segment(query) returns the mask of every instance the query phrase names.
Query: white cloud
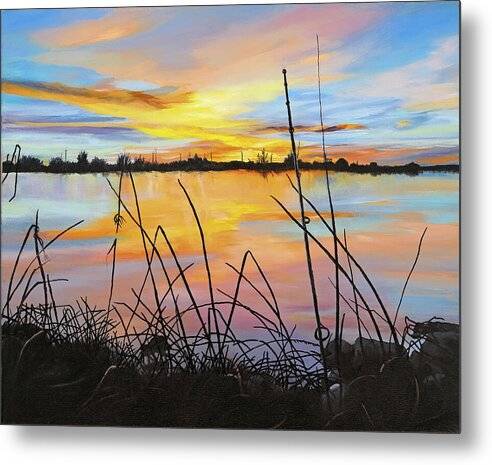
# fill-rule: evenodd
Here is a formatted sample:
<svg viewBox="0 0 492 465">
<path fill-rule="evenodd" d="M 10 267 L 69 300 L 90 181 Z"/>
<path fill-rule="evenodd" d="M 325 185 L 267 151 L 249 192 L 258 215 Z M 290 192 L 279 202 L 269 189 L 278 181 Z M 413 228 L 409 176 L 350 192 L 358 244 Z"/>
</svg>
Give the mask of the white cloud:
<svg viewBox="0 0 492 465">
<path fill-rule="evenodd" d="M 368 86 L 357 91 L 365 96 L 383 98 L 387 97 L 398 98 L 402 100 L 402 106 L 420 111 L 456 108 L 458 103 L 459 89 L 458 81 L 459 77 L 459 40 L 457 36 L 452 36 L 438 42 L 436 46 L 427 57 L 394 70 L 381 73 L 371 80 Z"/>
</svg>

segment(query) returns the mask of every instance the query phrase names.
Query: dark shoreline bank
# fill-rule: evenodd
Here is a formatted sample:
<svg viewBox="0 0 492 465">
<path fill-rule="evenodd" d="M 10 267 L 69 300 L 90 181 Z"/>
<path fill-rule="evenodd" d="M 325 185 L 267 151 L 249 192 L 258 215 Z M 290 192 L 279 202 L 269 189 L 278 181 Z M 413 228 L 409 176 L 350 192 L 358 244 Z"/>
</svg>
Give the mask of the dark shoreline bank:
<svg viewBox="0 0 492 465">
<path fill-rule="evenodd" d="M 234 161 L 226 162 L 212 162 L 205 159 L 193 159 L 159 164 L 155 163 L 136 161 L 122 165 L 93 162 L 85 164 L 80 164 L 76 162 L 64 162 L 47 165 L 42 164 L 40 160 L 33 162 L 33 157 L 22 157 L 17 165 L 9 161 L 3 161 L 3 173 L 43 173 L 66 174 L 107 173 L 124 171 L 141 172 L 162 172 L 185 171 L 189 172 L 247 170 L 266 173 L 290 171 L 294 168 L 290 164 L 282 163 L 262 163 Z M 367 165 L 337 163 L 307 162 L 300 162 L 300 169 L 305 170 L 323 170 L 327 167 L 328 171 L 378 175 L 383 174 L 406 174 L 412 176 L 425 172 L 440 172 L 457 173 L 461 170 L 459 164 L 431 165 L 421 165 L 414 163 L 403 165 L 379 165 L 374 162 Z"/>
<path fill-rule="evenodd" d="M 268 370 L 250 371 L 237 366 L 230 360 L 225 371 L 217 364 L 207 364 L 197 371 L 178 370 L 167 373 L 165 360 L 153 353 L 150 366 L 124 354 L 105 339 L 84 338 L 80 330 L 71 339 L 51 324 L 42 326 L 13 319 L 2 324 L 2 424 L 158 427 L 349 431 L 459 433 L 459 410 L 458 325 L 441 322 L 416 324 L 414 336 L 423 340 L 420 349 L 410 354 L 382 354 L 376 340 L 362 339 L 366 353 L 363 366 L 357 360 L 358 340 L 351 345 L 344 341 L 343 370 L 345 374 L 341 383 L 333 376 L 328 409 L 321 390 L 302 386 L 286 389 L 280 386 Z M 325 357 L 333 359 L 332 344 L 327 344 Z"/>
</svg>

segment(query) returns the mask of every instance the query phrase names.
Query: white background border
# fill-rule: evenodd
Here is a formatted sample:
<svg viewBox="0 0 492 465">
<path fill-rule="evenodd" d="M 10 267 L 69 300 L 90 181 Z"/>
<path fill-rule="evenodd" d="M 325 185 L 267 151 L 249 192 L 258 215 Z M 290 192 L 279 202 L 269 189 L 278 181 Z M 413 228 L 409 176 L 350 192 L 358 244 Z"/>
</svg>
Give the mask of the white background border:
<svg viewBox="0 0 492 465">
<path fill-rule="evenodd" d="M 491 127 L 492 47 L 492 2 L 488 0 L 463 0 L 462 5 L 462 315 L 463 330 L 462 351 L 462 435 L 346 433 L 186 430 L 117 428 L 39 427 L 0 426 L 0 461 L 4 464 L 75 464 L 94 465 L 102 463 L 145 465 L 157 463 L 182 464 L 213 464 L 250 465 L 263 464 L 329 465 L 333 463 L 371 465 L 470 464 L 479 465 L 492 463 L 492 390 L 490 330 L 492 326 L 492 302 L 487 292 L 492 286 L 491 264 L 492 222 L 490 218 L 492 177 Z M 172 0 L 115 1 L 73 0 L 0 0 L 0 8 L 103 6 L 186 4 L 186 1 Z M 220 0 L 192 0 L 192 4 L 222 4 Z M 247 0 L 233 3 L 256 3 Z M 282 3 L 264 0 L 263 3 Z"/>
</svg>

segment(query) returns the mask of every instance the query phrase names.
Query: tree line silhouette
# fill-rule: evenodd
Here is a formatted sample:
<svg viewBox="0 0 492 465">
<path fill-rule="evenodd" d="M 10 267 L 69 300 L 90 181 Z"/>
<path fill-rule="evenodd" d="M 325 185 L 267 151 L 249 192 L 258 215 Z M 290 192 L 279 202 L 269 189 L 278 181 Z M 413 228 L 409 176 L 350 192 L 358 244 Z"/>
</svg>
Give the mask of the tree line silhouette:
<svg viewBox="0 0 492 465">
<path fill-rule="evenodd" d="M 166 162 L 158 162 L 154 156 L 150 161 L 141 156 L 132 158 L 129 154 L 123 153 L 118 156 L 115 163 L 110 163 L 105 159 L 95 156 L 89 160 L 89 153 L 83 149 L 77 156 L 76 161 L 67 161 L 59 156 L 51 158 L 47 164 L 37 157 L 24 155 L 13 161 L 7 158 L 2 164 L 4 173 L 15 172 L 80 173 L 99 173 L 119 171 L 123 169 L 136 172 L 143 171 L 221 171 L 239 169 L 244 169 L 260 171 L 281 171 L 292 169 L 293 163 L 293 156 L 291 152 L 280 162 L 273 161 L 273 155 L 262 149 L 254 160 L 215 161 L 206 157 L 195 154 L 183 160 L 177 160 Z M 346 159 L 342 157 L 333 162 L 330 158 L 326 161 L 314 161 L 310 162 L 298 159 L 299 167 L 306 170 L 328 169 L 334 171 L 381 174 L 388 173 L 401 173 L 416 175 L 423 171 L 446 171 L 455 172 L 459 171 L 459 165 L 455 164 L 437 165 L 421 165 L 414 162 L 402 165 L 380 165 L 374 161 L 367 164 L 360 164 L 356 162 L 349 163 Z"/>
</svg>

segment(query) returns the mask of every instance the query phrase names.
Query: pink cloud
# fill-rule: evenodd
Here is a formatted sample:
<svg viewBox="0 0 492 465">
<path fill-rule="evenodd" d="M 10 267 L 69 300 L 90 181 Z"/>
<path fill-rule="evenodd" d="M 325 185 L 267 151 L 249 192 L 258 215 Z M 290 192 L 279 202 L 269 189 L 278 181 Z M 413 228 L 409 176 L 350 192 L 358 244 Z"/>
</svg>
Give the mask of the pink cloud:
<svg viewBox="0 0 492 465">
<path fill-rule="evenodd" d="M 84 20 L 58 27 L 44 29 L 33 34 L 34 40 L 46 47 L 55 49 L 62 48 L 69 48 L 86 46 L 104 42 L 108 42 L 131 36 L 144 31 L 157 24 L 155 13 L 153 10 L 146 8 L 124 8 L 120 9 L 116 9 L 101 18 L 88 20 Z M 159 20 L 162 21 L 162 15 L 158 15 Z"/>
</svg>

